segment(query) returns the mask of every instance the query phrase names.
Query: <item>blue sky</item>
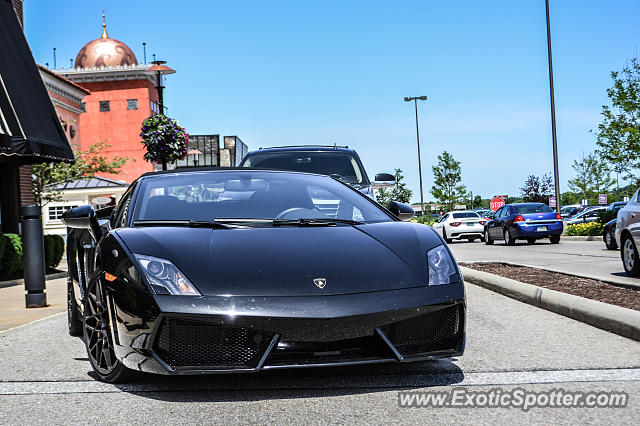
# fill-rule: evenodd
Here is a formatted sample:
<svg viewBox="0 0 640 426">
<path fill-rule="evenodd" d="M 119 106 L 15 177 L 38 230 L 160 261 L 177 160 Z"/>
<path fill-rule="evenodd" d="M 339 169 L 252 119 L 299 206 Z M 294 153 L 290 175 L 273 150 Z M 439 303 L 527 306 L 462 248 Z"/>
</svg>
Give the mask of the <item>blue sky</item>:
<svg viewBox="0 0 640 426">
<path fill-rule="evenodd" d="M 358 150 L 370 175 L 401 168 L 414 195 L 419 200 L 414 105 L 403 101 L 404 96 L 428 95 L 429 100 L 419 105 L 425 200 L 431 199 L 432 172 L 430 167 L 445 148 L 462 162 L 464 184 L 475 193 L 487 197 L 497 194 L 517 195 L 528 174 L 539 175 L 553 170 L 550 121 L 544 0 L 512 1 L 346 1 L 285 2 L 173 1 L 67 0 L 63 2 L 25 0 L 25 31 L 37 62 L 53 64 L 52 49 L 56 46 L 58 65 L 68 66 L 84 43 L 101 35 L 101 8 L 105 6 L 109 35 L 127 43 L 142 61 L 142 42 L 147 42 L 147 60 L 153 52 L 178 72 L 167 78 L 165 100 L 169 113 L 193 134 L 209 133 L 240 136 L 252 150 L 262 146 L 309 144 L 345 144 Z M 612 70 L 618 70 L 636 53 L 640 44 L 640 1 L 551 0 L 551 10 L 561 189 L 567 190 L 566 180 L 573 177 L 572 161 L 595 148 L 595 138 L 588 130 L 597 128 Z"/>
</svg>

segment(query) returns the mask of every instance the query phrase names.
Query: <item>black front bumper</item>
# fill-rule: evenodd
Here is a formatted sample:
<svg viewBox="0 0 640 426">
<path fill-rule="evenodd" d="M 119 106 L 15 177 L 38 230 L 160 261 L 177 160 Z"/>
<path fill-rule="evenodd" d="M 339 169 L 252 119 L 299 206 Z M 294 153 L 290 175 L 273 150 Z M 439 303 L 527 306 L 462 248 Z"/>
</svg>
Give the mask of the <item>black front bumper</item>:
<svg viewBox="0 0 640 426">
<path fill-rule="evenodd" d="M 155 296 L 161 313 L 144 327 L 132 327 L 121 320 L 125 317 L 115 304 L 118 341 L 115 354 L 129 368 L 160 374 L 191 374 L 253 372 L 271 369 L 416 361 L 463 355 L 465 339 L 465 309 L 464 292 L 461 283 L 426 292 L 424 288 L 340 296 L 276 298 L 222 298 L 218 297 L 182 298 L 171 296 Z M 437 303 L 426 304 L 428 298 Z"/>
</svg>

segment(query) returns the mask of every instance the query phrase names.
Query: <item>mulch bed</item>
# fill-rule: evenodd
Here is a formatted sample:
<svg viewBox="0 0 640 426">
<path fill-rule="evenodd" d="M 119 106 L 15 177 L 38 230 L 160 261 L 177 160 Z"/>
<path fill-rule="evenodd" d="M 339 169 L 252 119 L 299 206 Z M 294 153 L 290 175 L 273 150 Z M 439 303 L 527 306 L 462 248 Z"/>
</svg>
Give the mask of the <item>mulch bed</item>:
<svg viewBox="0 0 640 426">
<path fill-rule="evenodd" d="M 635 310 L 640 310 L 640 289 L 620 287 L 602 281 L 547 271 L 542 269 L 498 263 L 460 263 L 462 266 L 527 283 L 548 289 L 554 290 Z"/>
</svg>

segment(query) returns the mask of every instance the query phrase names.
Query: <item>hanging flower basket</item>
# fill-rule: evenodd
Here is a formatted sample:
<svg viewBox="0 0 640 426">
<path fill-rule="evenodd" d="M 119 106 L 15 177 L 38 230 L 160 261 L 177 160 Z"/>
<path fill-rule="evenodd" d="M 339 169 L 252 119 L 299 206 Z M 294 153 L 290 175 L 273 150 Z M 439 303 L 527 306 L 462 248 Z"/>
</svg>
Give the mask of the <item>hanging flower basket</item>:
<svg viewBox="0 0 640 426">
<path fill-rule="evenodd" d="M 177 121 L 163 115 L 158 114 L 148 117 L 143 121 L 140 136 L 147 150 L 143 157 L 147 161 L 162 164 L 163 170 L 166 170 L 167 163 L 182 159 L 187 155 L 189 136 L 183 127 L 179 126 Z"/>
</svg>

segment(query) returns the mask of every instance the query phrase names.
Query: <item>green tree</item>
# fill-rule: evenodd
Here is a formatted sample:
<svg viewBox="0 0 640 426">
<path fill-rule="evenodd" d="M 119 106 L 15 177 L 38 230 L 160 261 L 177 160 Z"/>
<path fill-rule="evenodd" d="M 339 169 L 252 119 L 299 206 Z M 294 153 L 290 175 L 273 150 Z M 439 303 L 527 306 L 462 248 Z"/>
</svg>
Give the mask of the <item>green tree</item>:
<svg viewBox="0 0 640 426">
<path fill-rule="evenodd" d="M 438 163 L 432 167 L 434 179 L 434 184 L 432 187 L 431 192 L 438 202 L 446 206 L 448 210 L 453 210 L 456 204 L 460 201 L 465 199 L 467 193 L 466 188 L 462 183 L 462 179 L 461 162 L 455 160 L 452 155 L 445 151 L 438 156 Z"/>
<path fill-rule="evenodd" d="M 406 187 L 406 183 L 403 182 L 404 177 L 401 169 L 395 169 L 395 182 L 392 188 L 380 188 L 376 194 L 376 199 L 381 205 L 388 206 L 391 201 L 395 201 L 403 203 L 410 203 L 412 191 Z"/>
<path fill-rule="evenodd" d="M 574 160 L 572 167 L 576 173 L 576 177 L 568 181 L 570 190 L 577 194 L 583 199 L 594 201 L 599 193 L 607 193 L 616 182 L 611 177 L 611 172 L 606 163 L 595 153 L 584 156 L 580 161 Z"/>
<path fill-rule="evenodd" d="M 524 202 L 529 202 L 548 203 L 549 198 L 554 195 L 555 186 L 554 185 L 550 174 L 545 174 L 540 177 L 533 175 L 529 175 L 526 180 L 524 186 L 520 188 L 522 198 Z"/>
<path fill-rule="evenodd" d="M 38 205 L 43 206 L 52 201 L 60 201 L 62 198 L 62 190 L 55 187 L 78 179 L 95 177 L 99 173 L 118 173 L 123 165 L 128 161 L 128 158 L 118 156 L 108 159 L 100 153 L 110 146 L 102 142 L 90 146 L 88 150 L 75 152 L 75 162 L 71 164 L 65 163 L 41 163 L 33 165 L 33 172 L 32 176 L 33 180 L 34 196 Z"/>
<path fill-rule="evenodd" d="M 597 129 L 597 143 L 600 149 L 599 153 L 605 161 L 609 163 L 616 176 L 616 187 L 619 188 L 619 179 L 621 174 L 626 179 L 637 180 L 637 176 L 633 174 L 634 169 L 640 168 L 640 64 L 637 58 L 633 58 L 630 65 L 624 67 L 621 72 L 613 71 L 611 75 L 614 86 L 606 90 L 612 105 L 603 105 L 601 114 L 603 118 Z"/>
</svg>

